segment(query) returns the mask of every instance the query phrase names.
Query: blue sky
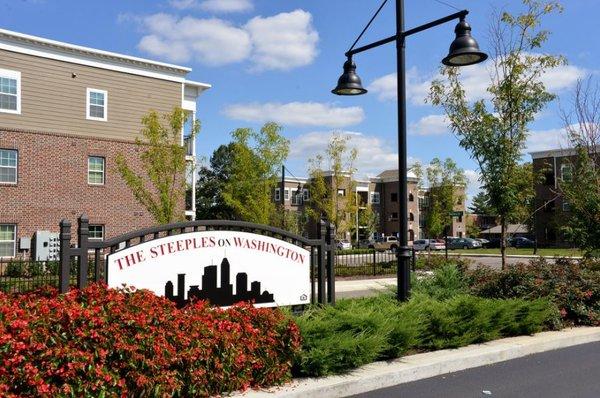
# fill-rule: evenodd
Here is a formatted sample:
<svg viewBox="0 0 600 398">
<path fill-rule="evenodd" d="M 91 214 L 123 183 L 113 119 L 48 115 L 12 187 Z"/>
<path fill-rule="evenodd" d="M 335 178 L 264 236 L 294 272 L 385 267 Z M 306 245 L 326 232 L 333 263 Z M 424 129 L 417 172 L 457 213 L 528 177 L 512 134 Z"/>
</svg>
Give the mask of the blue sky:
<svg viewBox="0 0 600 398">
<path fill-rule="evenodd" d="M 337 97 L 330 93 L 341 71 L 345 53 L 381 1 L 351 0 L 110 0 L 96 1 L 48 0 L 0 0 L 0 27 L 71 43 L 185 65 L 194 68 L 189 78 L 214 85 L 198 100 L 198 115 L 203 127 L 197 143 L 199 155 L 209 156 L 218 145 L 229 142 L 229 132 L 238 127 L 260 128 L 264 121 L 273 119 L 284 126 L 284 135 L 292 141 L 292 148 L 287 167 L 297 176 L 306 176 L 306 159 L 324 148 L 332 131 L 349 132 L 359 152 L 359 175 L 372 175 L 396 165 L 396 106 L 394 94 L 395 51 L 391 44 L 357 56 L 358 72 L 370 94 L 357 97 Z M 441 110 L 422 103 L 430 80 L 435 75 L 452 39 L 454 22 L 411 37 L 407 43 L 409 158 L 426 163 L 434 157 L 451 157 L 466 171 L 471 180 L 470 193 L 476 190 L 477 167 L 446 128 Z M 553 32 L 544 51 L 566 56 L 570 63 L 545 78 L 548 85 L 559 96 L 561 105 L 568 110 L 571 91 L 576 79 L 596 72 L 600 55 L 596 29 L 600 5 L 599 0 L 568 0 L 562 14 L 549 16 L 543 26 Z M 444 0 L 457 8 L 471 10 L 468 19 L 482 50 L 488 49 L 489 21 L 494 8 L 503 6 L 518 10 L 521 1 L 461 0 Z M 562 123 L 557 101 L 546 108 L 532 125 L 528 150 L 542 150 L 560 146 Z M 432 0 L 407 0 L 405 21 L 408 28 L 454 12 L 453 8 Z M 367 43 L 394 34 L 394 1 L 390 0 L 361 43 Z M 485 67 L 477 66 L 464 71 L 475 96 L 486 83 Z"/>
</svg>

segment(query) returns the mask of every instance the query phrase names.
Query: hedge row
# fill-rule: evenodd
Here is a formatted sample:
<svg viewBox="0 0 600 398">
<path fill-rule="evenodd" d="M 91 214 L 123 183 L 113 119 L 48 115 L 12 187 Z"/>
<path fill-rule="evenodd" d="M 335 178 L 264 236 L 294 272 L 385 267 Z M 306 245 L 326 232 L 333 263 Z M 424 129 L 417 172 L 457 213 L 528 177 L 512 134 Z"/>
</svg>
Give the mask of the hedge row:
<svg viewBox="0 0 600 398">
<path fill-rule="evenodd" d="M 179 310 L 169 301 L 146 291 L 119 291 L 94 285 L 84 290 L 58 295 L 56 290 L 44 290 L 22 295 L 0 295 L 0 397 L 30 396 L 51 397 L 61 396 L 94 397 L 112 396 L 179 397 L 206 396 L 251 387 L 279 384 L 289 379 L 293 356 L 299 351 L 300 337 L 297 325 L 279 310 L 253 308 L 247 304 L 234 306 L 225 310 L 211 308 L 201 301 Z"/>
</svg>

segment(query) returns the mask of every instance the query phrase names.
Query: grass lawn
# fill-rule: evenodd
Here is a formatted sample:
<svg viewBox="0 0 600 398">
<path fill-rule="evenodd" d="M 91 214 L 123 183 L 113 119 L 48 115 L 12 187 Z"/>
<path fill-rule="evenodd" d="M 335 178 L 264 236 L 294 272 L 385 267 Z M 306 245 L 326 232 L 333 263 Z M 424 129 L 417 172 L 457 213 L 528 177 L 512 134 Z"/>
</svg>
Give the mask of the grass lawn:
<svg viewBox="0 0 600 398">
<path fill-rule="evenodd" d="M 546 256 L 582 256 L 583 254 L 580 249 L 560 248 L 538 248 L 537 255 Z M 449 250 L 449 253 L 489 254 L 500 254 L 500 248 L 481 248 L 479 249 L 471 249 L 465 250 L 463 249 Z M 506 248 L 506 254 L 511 255 L 533 255 L 533 248 Z"/>
</svg>

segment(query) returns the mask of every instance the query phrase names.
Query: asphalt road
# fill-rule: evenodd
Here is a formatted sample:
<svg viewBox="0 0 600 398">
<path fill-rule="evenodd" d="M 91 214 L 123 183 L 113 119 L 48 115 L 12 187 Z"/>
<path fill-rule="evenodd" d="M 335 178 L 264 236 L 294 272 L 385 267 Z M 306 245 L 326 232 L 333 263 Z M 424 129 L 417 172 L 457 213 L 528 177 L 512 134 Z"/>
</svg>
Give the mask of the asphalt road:
<svg viewBox="0 0 600 398">
<path fill-rule="evenodd" d="M 487 397 L 518 398 L 526 397 L 537 398 L 600 398 L 600 342 L 596 342 L 553 351 L 546 352 L 504 362 L 404 384 L 353 396 L 357 398 L 438 398 L 483 398 Z"/>
</svg>

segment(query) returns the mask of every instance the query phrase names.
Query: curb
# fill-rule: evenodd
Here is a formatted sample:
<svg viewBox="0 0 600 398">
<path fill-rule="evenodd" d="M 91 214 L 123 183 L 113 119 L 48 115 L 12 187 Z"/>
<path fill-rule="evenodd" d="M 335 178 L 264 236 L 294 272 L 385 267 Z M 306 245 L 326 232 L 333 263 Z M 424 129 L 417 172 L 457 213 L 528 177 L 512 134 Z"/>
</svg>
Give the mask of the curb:
<svg viewBox="0 0 600 398">
<path fill-rule="evenodd" d="M 584 258 L 580 256 L 545 256 L 537 255 L 515 254 L 507 254 L 506 257 L 509 258 L 537 259 L 538 258 L 552 259 L 561 258 L 571 259 L 576 260 Z M 462 257 L 486 257 L 495 258 L 493 257 L 501 258 L 501 254 L 481 253 L 455 253 L 449 252 L 447 256 Z M 435 252 L 431 252 L 432 255 L 446 255 L 437 251 Z"/>
<path fill-rule="evenodd" d="M 288 385 L 260 391 L 251 391 L 231 396 L 244 398 L 275 397 L 301 398 L 308 397 L 344 397 L 449 373 L 505 361 L 537 353 L 588 343 L 600 341 L 600 327 L 577 327 L 560 331 L 544 332 L 531 336 L 521 336 L 502 339 L 482 344 L 472 345 L 456 349 L 443 350 L 413 355 L 386 362 L 378 362 L 366 365 L 346 375 L 316 378 L 297 379 Z"/>
</svg>

